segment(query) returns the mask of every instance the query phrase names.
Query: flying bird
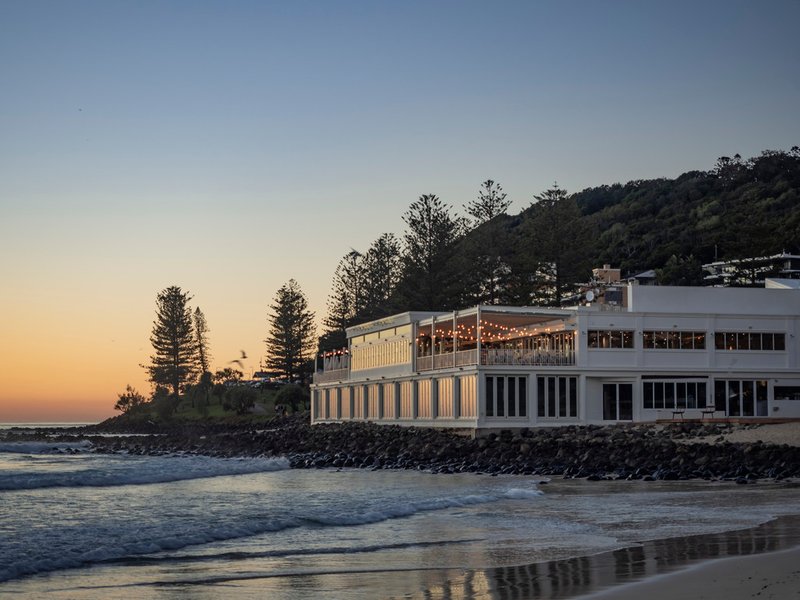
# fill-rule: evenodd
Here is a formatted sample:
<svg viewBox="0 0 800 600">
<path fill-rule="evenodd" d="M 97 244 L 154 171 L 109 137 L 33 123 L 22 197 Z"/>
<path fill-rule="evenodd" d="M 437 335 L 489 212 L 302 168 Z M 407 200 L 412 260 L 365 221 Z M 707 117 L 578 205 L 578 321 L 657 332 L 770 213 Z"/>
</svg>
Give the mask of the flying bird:
<svg viewBox="0 0 800 600">
<path fill-rule="evenodd" d="M 247 356 L 244 350 L 240 350 L 242 360 L 247 359 Z"/>
</svg>

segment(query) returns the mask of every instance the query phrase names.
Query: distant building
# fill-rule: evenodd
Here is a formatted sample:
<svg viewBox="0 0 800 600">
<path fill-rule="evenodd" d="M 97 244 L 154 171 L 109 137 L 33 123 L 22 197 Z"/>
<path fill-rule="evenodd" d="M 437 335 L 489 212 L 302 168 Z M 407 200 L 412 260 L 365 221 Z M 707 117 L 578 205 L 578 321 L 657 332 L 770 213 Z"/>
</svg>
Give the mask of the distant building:
<svg viewBox="0 0 800 600">
<path fill-rule="evenodd" d="M 583 304 L 570 308 L 480 306 L 454 312 L 407 312 L 347 329 L 348 347 L 327 357 L 312 386 L 312 423 L 370 419 L 379 423 L 464 429 L 472 431 L 558 425 L 651 421 L 678 418 L 800 418 L 800 289 L 767 289 L 649 286 L 613 283 L 611 274 L 607 284 L 622 291 L 618 304 L 604 304 L 584 298 Z"/>
<path fill-rule="evenodd" d="M 722 287 L 755 287 L 764 286 L 766 278 L 800 279 L 800 256 L 784 253 L 769 256 L 746 258 L 723 261 L 718 261 L 702 265 L 705 284 L 709 286 Z"/>
<path fill-rule="evenodd" d="M 561 307 L 569 307 L 577 305 L 587 305 L 594 304 L 599 305 L 601 309 L 613 310 L 626 304 L 627 292 L 627 284 L 622 281 L 621 270 L 617 268 L 612 268 L 608 263 L 601 268 L 592 269 L 592 277 L 590 281 L 576 286 L 576 292 L 562 298 Z"/>
<path fill-rule="evenodd" d="M 651 269 L 642 272 L 628 277 L 627 280 L 630 282 L 634 282 L 640 285 L 657 285 L 657 276 L 656 271 Z"/>
</svg>

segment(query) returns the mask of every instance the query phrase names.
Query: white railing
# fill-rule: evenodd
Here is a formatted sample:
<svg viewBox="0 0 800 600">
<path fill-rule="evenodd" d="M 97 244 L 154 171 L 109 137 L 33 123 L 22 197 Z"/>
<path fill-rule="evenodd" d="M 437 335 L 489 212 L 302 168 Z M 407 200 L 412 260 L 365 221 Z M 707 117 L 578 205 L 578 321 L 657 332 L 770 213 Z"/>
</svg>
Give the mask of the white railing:
<svg viewBox="0 0 800 600">
<path fill-rule="evenodd" d="M 472 365 L 477 364 L 477 360 L 478 356 L 477 349 L 467 350 L 459 351 L 455 353 L 455 365 L 456 367 L 468 365 Z"/>
<path fill-rule="evenodd" d="M 314 373 L 314 384 L 327 383 L 344 380 L 349 377 L 349 369 L 340 369 Z"/>
<path fill-rule="evenodd" d="M 480 355 L 480 364 L 489 366 L 500 365 L 523 366 L 568 366 L 576 364 L 574 352 L 567 352 L 536 350 L 495 349 L 482 349 Z M 451 353 L 417 358 L 417 371 L 425 371 L 443 369 L 477 364 L 477 350 L 473 349 Z"/>
<path fill-rule="evenodd" d="M 434 356 L 433 367 L 435 369 L 452 368 L 454 365 L 454 356 L 451 352 L 447 354 L 439 354 Z"/>
<path fill-rule="evenodd" d="M 417 371 L 425 371 L 443 369 L 477 364 L 477 350 L 473 349 L 444 354 L 438 354 L 433 356 L 417 357 Z"/>
<path fill-rule="evenodd" d="M 575 364 L 574 352 L 543 351 L 529 350 L 499 349 L 481 349 L 481 365 L 512 365 L 535 366 L 566 366 Z"/>
</svg>

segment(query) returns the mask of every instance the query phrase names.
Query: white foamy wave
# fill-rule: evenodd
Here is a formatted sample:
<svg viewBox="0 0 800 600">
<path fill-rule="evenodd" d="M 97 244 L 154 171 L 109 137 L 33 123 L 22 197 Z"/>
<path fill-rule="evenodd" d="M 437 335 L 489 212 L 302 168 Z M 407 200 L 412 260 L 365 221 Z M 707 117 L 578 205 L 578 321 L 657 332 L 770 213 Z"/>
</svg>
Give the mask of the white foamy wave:
<svg viewBox="0 0 800 600">
<path fill-rule="evenodd" d="M 6 568 L 0 568 L 0 582 L 41 573 L 73 568 L 83 567 L 94 564 L 120 561 L 128 557 L 154 554 L 167 551 L 173 551 L 192 546 L 263 534 L 300 526 L 300 520 L 290 518 L 283 521 L 266 521 L 255 524 L 218 527 L 205 531 L 187 532 L 148 541 L 141 541 L 105 545 L 101 544 L 82 552 L 72 552 L 53 557 L 47 557 L 31 560 L 27 558 L 11 562 Z"/>
<path fill-rule="evenodd" d="M 158 561 L 165 557 L 163 553 L 173 553 L 189 547 L 261 535 L 293 528 L 322 526 L 336 528 L 356 526 L 407 517 L 423 512 L 443 510 L 517 499 L 526 500 L 540 495 L 536 489 L 510 489 L 488 493 L 456 495 L 395 502 L 389 499 L 379 502 L 371 502 L 342 511 L 333 510 L 329 507 L 305 507 L 298 511 L 279 508 L 271 514 L 264 512 L 225 523 L 193 522 L 173 525 L 146 539 L 140 538 L 138 531 L 122 529 L 115 534 L 91 536 L 91 544 L 80 542 L 65 551 L 39 548 L 44 555 L 37 556 L 24 553 L 7 554 L 9 561 L 2 565 L 3 557 L 0 551 L 0 582 L 41 573 L 100 564 L 123 562 L 136 557 Z M 166 459 L 174 465 L 183 461 L 192 462 L 191 458 L 228 465 L 224 474 L 232 474 L 233 462 L 239 462 L 241 466 L 260 462 L 263 470 L 268 463 L 277 468 L 288 468 L 288 461 L 257 459 L 237 461 L 199 457 L 173 458 Z M 149 470 L 157 471 L 155 464 L 158 457 L 148 457 Z M 205 476 L 212 476 L 207 469 Z"/>
<path fill-rule="evenodd" d="M 533 499 L 544 494 L 542 491 L 537 489 L 531 489 L 511 488 L 505 492 L 504 497 L 512 499 Z"/>
<path fill-rule="evenodd" d="M 0 491 L 24 490 L 59 487 L 101 487 L 152 484 L 224 476 L 249 474 L 276 471 L 290 468 L 288 458 L 272 458 L 225 459 L 197 456 L 173 457 L 141 457 L 137 459 L 128 456 L 111 463 L 109 458 L 98 468 L 89 467 L 76 470 L 33 472 L 20 472 L 0 473 Z"/>
<path fill-rule="evenodd" d="M 402 518 L 422 512 L 427 512 L 495 502 L 504 499 L 530 499 L 542 495 L 541 491 L 533 489 L 511 489 L 499 495 L 489 494 L 477 494 L 429 499 L 420 501 L 402 502 L 354 514 L 341 513 L 310 519 L 315 522 L 330 526 L 349 526 L 375 523 L 395 518 Z"/>
<path fill-rule="evenodd" d="M 72 442 L 41 441 L 11 442 L 0 442 L 0 452 L 19 454 L 45 454 L 60 453 L 71 450 L 86 450 L 91 447 L 91 443 L 87 440 Z"/>
</svg>

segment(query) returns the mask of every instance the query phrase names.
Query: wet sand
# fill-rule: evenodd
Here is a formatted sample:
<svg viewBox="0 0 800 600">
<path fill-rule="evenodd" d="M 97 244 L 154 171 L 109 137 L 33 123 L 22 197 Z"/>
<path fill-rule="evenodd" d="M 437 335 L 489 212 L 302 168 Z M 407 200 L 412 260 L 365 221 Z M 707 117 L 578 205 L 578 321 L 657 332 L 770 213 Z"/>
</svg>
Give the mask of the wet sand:
<svg viewBox="0 0 800 600">
<path fill-rule="evenodd" d="M 583 597 L 587 600 L 592 599 L 637 600 L 644 598 L 651 600 L 671 600 L 678 597 L 684 600 L 742 600 L 755 598 L 762 599 L 788 600 L 800 598 L 800 546 L 791 549 L 772 553 L 707 561 L 671 574 L 613 588 Z"/>
<path fill-rule="evenodd" d="M 748 598 L 800 599 L 800 515 L 779 518 L 751 529 L 648 541 L 639 545 L 594 555 L 519 566 L 430 574 L 431 584 L 423 591 L 408 597 L 416 599 L 447 598 L 478 600 L 576 599 L 671 600 L 678 597 L 684 600 L 736 600 Z"/>
</svg>

